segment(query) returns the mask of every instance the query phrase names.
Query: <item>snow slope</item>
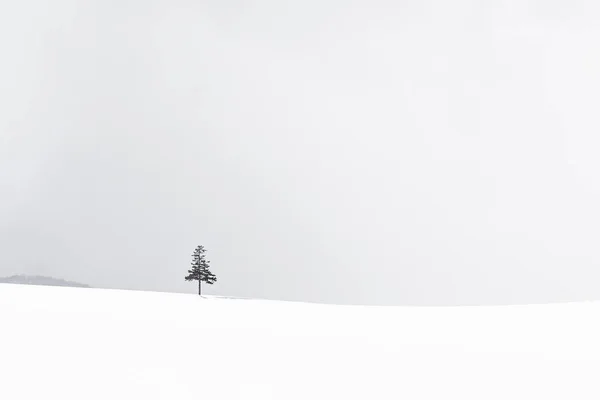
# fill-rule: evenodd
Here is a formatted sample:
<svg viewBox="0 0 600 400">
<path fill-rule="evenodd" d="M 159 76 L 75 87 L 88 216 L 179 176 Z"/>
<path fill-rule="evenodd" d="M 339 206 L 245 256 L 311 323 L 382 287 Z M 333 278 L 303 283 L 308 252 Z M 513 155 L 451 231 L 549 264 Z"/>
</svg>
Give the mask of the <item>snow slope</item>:
<svg viewBox="0 0 600 400">
<path fill-rule="evenodd" d="M 252 399 L 345 399 L 487 399 L 598 399 L 600 395 L 600 303 L 588 303 L 526 306 L 433 308 L 334 306 L 252 300 L 208 298 L 186 295 L 0 284 L 0 399 L 90 399 L 207 399 L 211 400 Z"/>
</svg>

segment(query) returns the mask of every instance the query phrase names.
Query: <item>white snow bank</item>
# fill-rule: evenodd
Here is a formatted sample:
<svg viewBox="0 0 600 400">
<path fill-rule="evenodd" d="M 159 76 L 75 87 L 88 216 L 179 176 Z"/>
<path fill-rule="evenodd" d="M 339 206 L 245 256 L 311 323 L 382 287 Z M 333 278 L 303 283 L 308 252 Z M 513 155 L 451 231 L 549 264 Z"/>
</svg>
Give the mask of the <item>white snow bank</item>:
<svg viewBox="0 0 600 400">
<path fill-rule="evenodd" d="M 254 399 L 301 400 L 324 399 L 458 399 L 462 400 L 523 399 L 598 399 L 600 395 L 600 303 L 527 306 L 443 308 L 329 306 L 252 300 L 204 299 L 191 295 L 27 286 L 0 284 L 0 398 L 9 400 L 30 399 L 90 400 L 95 399 L 170 399 Z"/>
</svg>

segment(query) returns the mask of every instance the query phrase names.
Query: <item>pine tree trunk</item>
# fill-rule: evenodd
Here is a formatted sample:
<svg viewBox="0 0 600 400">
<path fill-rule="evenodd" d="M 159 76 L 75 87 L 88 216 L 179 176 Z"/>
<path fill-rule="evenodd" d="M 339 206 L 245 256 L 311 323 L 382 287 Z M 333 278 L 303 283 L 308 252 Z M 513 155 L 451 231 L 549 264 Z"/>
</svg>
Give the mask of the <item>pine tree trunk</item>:
<svg viewBox="0 0 600 400">
<path fill-rule="evenodd" d="M 201 295 L 201 281 L 199 278 L 198 282 L 199 280 L 199 285 L 198 287 L 200 297 Z"/>
</svg>

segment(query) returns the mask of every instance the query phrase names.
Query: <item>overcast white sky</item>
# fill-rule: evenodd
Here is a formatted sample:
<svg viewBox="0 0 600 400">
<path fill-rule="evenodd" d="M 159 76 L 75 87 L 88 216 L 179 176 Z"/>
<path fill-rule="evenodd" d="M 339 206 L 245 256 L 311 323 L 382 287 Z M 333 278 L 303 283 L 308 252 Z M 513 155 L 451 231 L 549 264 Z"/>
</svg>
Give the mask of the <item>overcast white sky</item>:
<svg viewBox="0 0 600 400">
<path fill-rule="evenodd" d="M 197 288 L 183 280 L 196 244 L 205 245 L 219 282 L 206 291 L 214 294 L 339 303 L 386 304 L 488 304 L 600 299 L 600 135 L 600 24 L 600 3 L 593 1 L 470 1 L 330 1 L 35 0 L 3 2 L 0 9 L 0 276 L 18 273 L 49 275 L 103 287 L 192 292 Z"/>
</svg>

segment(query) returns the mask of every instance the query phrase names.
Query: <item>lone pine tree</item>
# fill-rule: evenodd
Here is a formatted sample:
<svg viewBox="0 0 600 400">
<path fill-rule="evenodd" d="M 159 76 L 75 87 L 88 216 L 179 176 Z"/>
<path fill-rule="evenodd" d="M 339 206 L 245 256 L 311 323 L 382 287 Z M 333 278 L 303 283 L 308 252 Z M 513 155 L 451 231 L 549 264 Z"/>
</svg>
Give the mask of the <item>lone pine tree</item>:
<svg viewBox="0 0 600 400">
<path fill-rule="evenodd" d="M 198 294 L 201 295 L 201 283 L 205 282 L 208 284 L 214 284 L 217 280 L 216 276 L 209 270 L 210 261 L 206 260 L 205 255 L 206 251 L 203 245 L 199 245 L 195 250 L 192 256 L 192 268 L 188 270 L 188 274 L 185 278 L 186 281 L 198 281 Z"/>
</svg>

